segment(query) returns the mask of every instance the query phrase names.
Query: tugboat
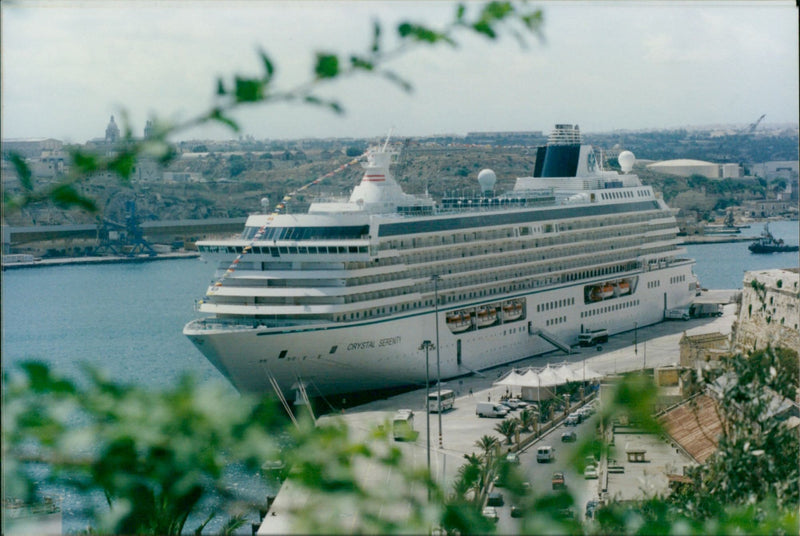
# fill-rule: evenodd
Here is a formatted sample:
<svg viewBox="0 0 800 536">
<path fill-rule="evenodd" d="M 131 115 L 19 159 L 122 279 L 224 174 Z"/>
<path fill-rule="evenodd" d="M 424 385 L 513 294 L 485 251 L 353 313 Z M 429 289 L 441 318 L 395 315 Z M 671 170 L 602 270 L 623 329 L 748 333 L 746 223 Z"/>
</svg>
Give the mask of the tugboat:
<svg viewBox="0 0 800 536">
<path fill-rule="evenodd" d="M 748 248 L 752 253 L 761 254 L 765 253 L 784 252 L 793 252 L 798 251 L 799 247 L 796 245 L 786 245 L 782 239 L 777 239 L 771 234 L 767 223 L 765 225 L 760 238 L 749 245 Z"/>
</svg>

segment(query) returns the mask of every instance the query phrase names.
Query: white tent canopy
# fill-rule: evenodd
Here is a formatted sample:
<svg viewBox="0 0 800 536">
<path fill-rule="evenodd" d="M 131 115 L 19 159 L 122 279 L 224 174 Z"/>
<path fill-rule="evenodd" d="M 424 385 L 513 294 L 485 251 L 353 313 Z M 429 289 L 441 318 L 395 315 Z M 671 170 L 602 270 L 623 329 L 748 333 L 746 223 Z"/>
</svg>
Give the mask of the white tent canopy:
<svg viewBox="0 0 800 536">
<path fill-rule="evenodd" d="M 559 386 L 571 382 L 593 381 L 604 376 L 583 364 L 577 364 L 569 365 L 565 363 L 557 366 L 548 365 L 543 368 L 528 367 L 521 369 L 513 369 L 496 381 L 494 385 L 513 387 L 539 388 Z"/>
</svg>

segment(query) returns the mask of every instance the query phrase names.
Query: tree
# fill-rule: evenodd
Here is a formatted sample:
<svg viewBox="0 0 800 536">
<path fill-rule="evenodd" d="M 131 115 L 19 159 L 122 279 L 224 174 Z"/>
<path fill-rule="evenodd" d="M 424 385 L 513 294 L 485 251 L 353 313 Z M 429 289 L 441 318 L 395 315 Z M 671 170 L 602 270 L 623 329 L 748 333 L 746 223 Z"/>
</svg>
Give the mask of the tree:
<svg viewBox="0 0 800 536">
<path fill-rule="evenodd" d="M 511 444 L 514 436 L 518 429 L 518 421 L 513 418 L 506 418 L 495 426 L 495 430 L 497 431 L 502 435 L 506 437 L 507 444 Z"/>
</svg>

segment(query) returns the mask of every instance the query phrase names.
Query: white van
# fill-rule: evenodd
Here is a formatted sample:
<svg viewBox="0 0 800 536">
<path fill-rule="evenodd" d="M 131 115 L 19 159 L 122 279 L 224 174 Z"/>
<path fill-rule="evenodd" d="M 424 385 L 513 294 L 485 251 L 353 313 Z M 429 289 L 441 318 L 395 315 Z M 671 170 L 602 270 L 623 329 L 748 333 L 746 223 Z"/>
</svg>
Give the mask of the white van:
<svg viewBox="0 0 800 536">
<path fill-rule="evenodd" d="M 554 450 L 552 446 L 540 446 L 537 450 L 536 458 L 538 463 L 547 463 L 554 460 Z"/>
<path fill-rule="evenodd" d="M 508 408 L 502 405 L 489 402 L 478 402 L 476 408 L 476 413 L 479 417 L 502 418 L 508 414 Z"/>
<path fill-rule="evenodd" d="M 413 440 L 415 435 L 414 432 L 414 413 L 409 409 L 400 409 L 395 415 L 392 422 L 394 440 L 401 441 Z"/>
</svg>

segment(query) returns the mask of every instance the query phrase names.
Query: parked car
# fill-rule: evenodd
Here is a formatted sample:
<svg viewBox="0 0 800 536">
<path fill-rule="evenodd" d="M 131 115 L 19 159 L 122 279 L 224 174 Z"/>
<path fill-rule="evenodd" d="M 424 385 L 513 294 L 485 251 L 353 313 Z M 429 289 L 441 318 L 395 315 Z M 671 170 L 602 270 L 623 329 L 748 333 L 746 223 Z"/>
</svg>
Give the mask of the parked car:
<svg viewBox="0 0 800 536">
<path fill-rule="evenodd" d="M 591 500 L 586 503 L 586 508 L 585 515 L 586 519 L 594 519 L 595 513 L 599 505 L 598 501 L 594 500 Z"/>
<path fill-rule="evenodd" d="M 572 414 L 568 415 L 564 422 L 565 427 L 566 426 L 576 426 L 581 422 L 581 418 L 579 414 L 575 413 L 570 413 Z"/>
<path fill-rule="evenodd" d="M 512 505 L 510 509 L 510 514 L 512 518 L 518 518 L 523 517 L 524 513 L 524 511 L 522 508 L 515 505 Z"/>
<path fill-rule="evenodd" d="M 519 465 L 520 463 L 519 457 L 517 453 L 508 453 L 506 457 L 506 462 L 510 464 Z"/>
<path fill-rule="evenodd" d="M 504 502 L 503 495 L 498 491 L 493 491 L 488 494 L 487 506 L 503 506 Z"/>
<path fill-rule="evenodd" d="M 482 515 L 488 519 L 494 522 L 498 522 L 498 514 L 496 508 L 492 506 L 485 506 L 482 511 Z"/>
<path fill-rule="evenodd" d="M 563 432 L 561 435 L 561 441 L 564 442 L 575 442 L 577 438 L 577 435 L 575 431 L 566 431 L 568 432 Z"/>
<path fill-rule="evenodd" d="M 584 471 L 584 475 L 585 479 L 597 479 L 598 475 L 596 466 L 592 465 L 588 465 L 585 469 Z"/>
<path fill-rule="evenodd" d="M 566 488 L 564 473 L 562 472 L 555 472 L 552 477 L 552 490 L 562 489 Z"/>
<path fill-rule="evenodd" d="M 514 411 L 518 409 L 518 405 L 515 399 L 508 399 L 506 400 L 502 400 L 501 399 L 500 404 L 505 407 L 510 411 Z"/>
</svg>

